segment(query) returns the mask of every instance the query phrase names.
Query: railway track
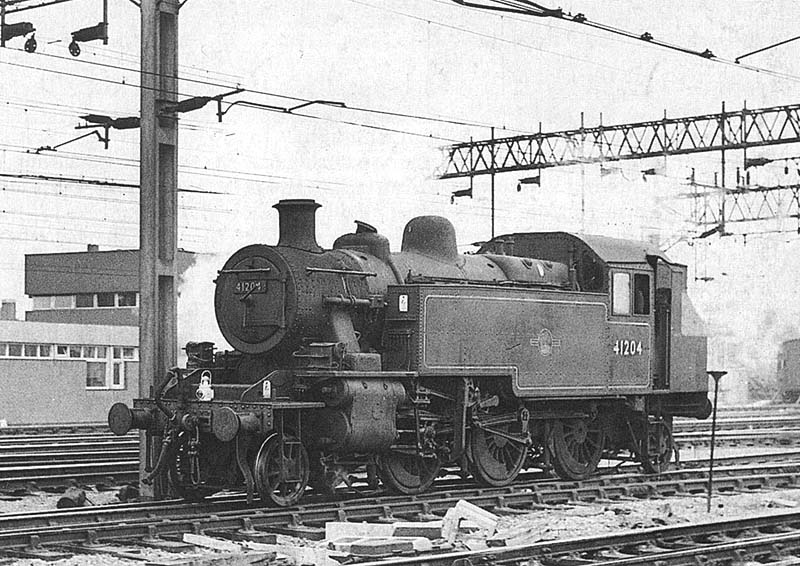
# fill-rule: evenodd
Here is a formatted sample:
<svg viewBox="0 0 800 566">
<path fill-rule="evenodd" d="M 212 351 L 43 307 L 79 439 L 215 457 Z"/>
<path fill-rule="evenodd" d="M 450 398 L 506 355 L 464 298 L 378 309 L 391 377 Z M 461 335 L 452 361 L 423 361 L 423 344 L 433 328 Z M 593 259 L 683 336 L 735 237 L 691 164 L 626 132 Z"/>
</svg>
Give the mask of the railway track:
<svg viewBox="0 0 800 566">
<path fill-rule="evenodd" d="M 251 531 L 274 531 L 319 538 L 327 521 L 385 521 L 400 518 L 411 520 L 439 516 L 461 499 L 498 513 L 540 509 L 542 505 L 555 505 L 573 502 L 599 502 L 656 496 L 703 494 L 706 487 L 706 469 L 697 467 L 665 473 L 656 477 L 632 473 L 602 476 L 581 482 L 552 481 L 534 477 L 505 488 L 464 487 L 444 481 L 432 491 L 416 497 L 404 497 L 373 494 L 368 498 L 355 494 L 332 501 L 311 497 L 308 503 L 295 508 L 275 509 L 248 507 L 242 497 L 234 496 L 215 498 L 199 503 L 166 502 L 158 504 L 144 503 L 19 514 L 0 515 L 0 550 L 36 553 L 48 546 L 95 544 L 99 541 L 114 542 L 168 539 L 185 533 Z M 735 493 L 767 488 L 797 487 L 800 483 L 800 462 L 741 465 L 741 459 L 732 459 L 717 469 L 716 489 L 722 492 Z"/>
<path fill-rule="evenodd" d="M 29 426 L 3 428 L 0 435 L 0 490 L 15 490 L 30 484 L 45 489 L 57 489 L 73 482 L 90 485 L 99 483 L 109 485 L 135 482 L 138 475 L 138 436 L 134 434 L 118 437 L 107 432 L 102 424 L 67 425 L 63 430 L 55 425 Z M 746 416 L 725 417 L 719 420 L 716 441 L 718 446 L 745 446 L 759 448 L 763 446 L 790 446 L 800 443 L 800 415 L 770 415 L 769 419 L 753 414 Z M 674 438 L 679 447 L 707 447 L 710 443 L 710 421 L 676 420 Z"/>
<path fill-rule="evenodd" d="M 74 482 L 92 485 L 102 484 L 111 485 L 138 481 L 138 437 L 134 435 L 119 437 L 84 428 L 65 434 L 57 434 L 51 429 L 38 435 L 34 433 L 0 435 L 0 491 L 14 491 L 32 484 L 39 488 L 46 489 L 61 488 Z"/>
<path fill-rule="evenodd" d="M 546 564 L 550 566 L 570 566 L 588 564 L 611 566 L 657 565 L 661 566 L 726 564 L 771 563 L 784 565 L 797 564 L 800 551 L 800 513 L 793 512 L 773 515 L 645 529 L 583 538 L 525 544 L 510 547 L 454 552 L 360 563 L 361 566 L 451 566 L 473 564 L 482 564 L 510 566 L 530 566 Z"/>
</svg>

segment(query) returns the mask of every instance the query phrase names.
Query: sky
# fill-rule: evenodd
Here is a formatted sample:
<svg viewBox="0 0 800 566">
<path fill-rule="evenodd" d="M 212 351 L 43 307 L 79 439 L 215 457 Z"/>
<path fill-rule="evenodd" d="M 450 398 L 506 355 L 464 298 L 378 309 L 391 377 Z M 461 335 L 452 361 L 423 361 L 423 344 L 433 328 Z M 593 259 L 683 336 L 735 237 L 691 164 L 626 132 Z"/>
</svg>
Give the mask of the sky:
<svg viewBox="0 0 800 566">
<path fill-rule="evenodd" d="M 474 198 L 450 199 L 452 191 L 468 187 L 467 180 L 437 180 L 448 143 L 488 138 L 492 126 L 499 136 L 574 128 L 580 125 L 613 124 L 718 112 L 724 100 L 729 110 L 795 103 L 800 73 L 800 40 L 745 59 L 759 71 L 694 57 L 570 22 L 472 10 L 446 0 L 346 0 L 274 2 L 187 0 L 180 14 L 181 97 L 217 95 L 241 87 L 246 91 L 232 98 L 286 109 L 308 99 L 340 102 L 348 108 L 316 104 L 295 115 L 234 105 L 219 122 L 211 105 L 181 117 L 179 187 L 222 194 L 180 192 L 179 245 L 206 255 L 181 291 L 182 312 L 207 312 L 204 324 L 178 322 L 182 339 L 190 329 L 214 334 L 211 278 L 228 253 L 250 243 L 277 241 L 277 215 L 271 205 L 283 198 L 314 198 L 323 205 L 317 215 L 318 241 L 327 247 L 357 219 L 374 224 L 398 249 L 404 223 L 417 214 L 439 214 L 453 220 L 462 252 L 490 236 L 489 177 L 475 178 Z M 720 168 L 719 153 L 615 163 L 611 175 L 602 175 L 598 164 L 544 170 L 541 186 L 515 190 L 520 174 L 501 174 L 496 178 L 496 232 L 562 230 L 653 241 L 690 269 L 690 296 L 714 338 L 714 360 L 754 375 L 771 371 L 778 342 L 799 336 L 800 301 L 793 281 L 800 259 L 796 218 L 728 226 L 736 235 L 698 240 L 687 179 L 694 168 L 698 182 L 712 183 Z M 0 56 L 0 173 L 79 177 L 134 184 L 138 181 L 138 130 L 112 131 L 109 149 L 90 137 L 52 151 L 34 152 L 78 137 L 79 116 L 88 112 L 118 117 L 138 114 L 139 12 L 130 0 L 109 0 L 109 44 L 85 43 L 77 59 L 67 53 L 69 33 L 100 21 L 101 0 L 73 0 L 8 19 L 33 21 L 39 48 L 33 55 L 22 51 L 22 39 L 11 40 Z M 137 189 L 0 178 L 1 297 L 18 299 L 21 311 L 30 306 L 23 289 L 24 253 L 83 250 L 90 242 L 108 250 L 138 246 Z M 591 20 L 700 51 L 707 48 L 726 60 L 796 35 L 800 9 L 790 1 L 575 1 L 560 4 L 568 13 L 582 12 Z M 798 155 L 794 146 L 750 150 L 749 157 L 788 157 Z M 741 151 L 728 153 L 728 185 L 743 162 Z M 660 174 L 643 178 L 642 170 L 655 167 Z"/>
</svg>

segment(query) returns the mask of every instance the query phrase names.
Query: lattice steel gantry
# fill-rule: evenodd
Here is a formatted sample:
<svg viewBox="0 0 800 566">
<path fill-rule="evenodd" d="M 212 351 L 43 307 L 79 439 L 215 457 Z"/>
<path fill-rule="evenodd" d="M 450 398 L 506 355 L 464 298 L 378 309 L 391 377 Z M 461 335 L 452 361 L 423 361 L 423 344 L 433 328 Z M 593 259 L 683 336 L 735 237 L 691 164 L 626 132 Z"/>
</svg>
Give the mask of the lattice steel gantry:
<svg viewBox="0 0 800 566">
<path fill-rule="evenodd" d="M 532 170 L 571 165 L 719 151 L 800 142 L 800 104 L 754 109 L 747 109 L 711 114 L 616 125 L 592 127 L 459 143 L 448 147 L 446 161 L 440 178 L 449 179 L 505 172 Z"/>
</svg>

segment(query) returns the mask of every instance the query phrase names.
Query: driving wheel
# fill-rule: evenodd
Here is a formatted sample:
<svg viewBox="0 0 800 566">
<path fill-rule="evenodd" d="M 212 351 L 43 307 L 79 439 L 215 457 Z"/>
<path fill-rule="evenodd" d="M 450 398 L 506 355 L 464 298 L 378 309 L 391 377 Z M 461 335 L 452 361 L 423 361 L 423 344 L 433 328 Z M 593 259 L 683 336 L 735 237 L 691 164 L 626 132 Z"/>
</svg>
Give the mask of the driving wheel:
<svg viewBox="0 0 800 566">
<path fill-rule="evenodd" d="M 554 469 L 560 478 L 571 480 L 583 480 L 595 472 L 602 456 L 606 435 L 605 428 L 601 419 L 576 418 L 555 420 L 552 424 L 551 430 L 550 447 Z"/>
<path fill-rule="evenodd" d="M 381 478 L 389 489 L 401 494 L 410 495 L 422 493 L 430 486 L 438 475 L 441 465 L 439 458 L 435 456 L 425 456 L 416 452 L 409 452 L 389 451 L 379 456 L 378 465 Z"/>
<path fill-rule="evenodd" d="M 475 427 L 470 431 L 468 449 L 472 472 L 477 481 L 485 485 L 497 487 L 507 485 L 514 481 L 520 472 L 525 462 L 527 453 L 527 447 L 525 443 L 516 441 L 506 437 L 504 435 L 514 436 L 513 427 L 509 424 L 480 428 Z"/>
</svg>

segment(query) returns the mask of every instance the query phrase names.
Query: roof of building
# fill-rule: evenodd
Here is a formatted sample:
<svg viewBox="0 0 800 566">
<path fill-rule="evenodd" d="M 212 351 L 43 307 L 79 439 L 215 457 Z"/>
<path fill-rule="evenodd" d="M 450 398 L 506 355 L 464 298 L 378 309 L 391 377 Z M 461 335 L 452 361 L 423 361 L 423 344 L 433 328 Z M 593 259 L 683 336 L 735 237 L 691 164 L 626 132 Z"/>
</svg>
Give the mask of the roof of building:
<svg viewBox="0 0 800 566">
<path fill-rule="evenodd" d="M 135 291 L 139 289 L 139 250 L 109 250 L 60 253 L 25 254 L 25 293 L 30 296 L 59 295 L 90 293 Z M 178 250 L 177 266 L 180 275 L 194 263 L 194 253 Z"/>
<path fill-rule="evenodd" d="M 16 321 L 0 321 L 0 342 L 21 343 L 43 343 L 64 344 L 138 346 L 138 327 L 76 324 L 66 324 L 42 322 Z"/>
</svg>

